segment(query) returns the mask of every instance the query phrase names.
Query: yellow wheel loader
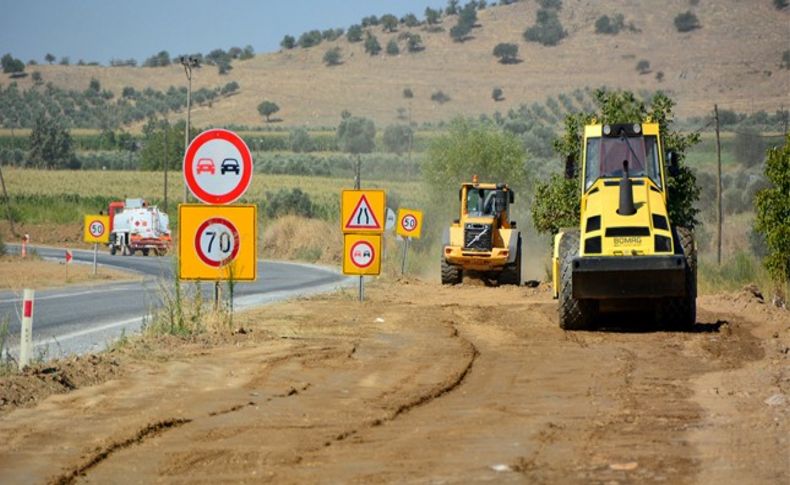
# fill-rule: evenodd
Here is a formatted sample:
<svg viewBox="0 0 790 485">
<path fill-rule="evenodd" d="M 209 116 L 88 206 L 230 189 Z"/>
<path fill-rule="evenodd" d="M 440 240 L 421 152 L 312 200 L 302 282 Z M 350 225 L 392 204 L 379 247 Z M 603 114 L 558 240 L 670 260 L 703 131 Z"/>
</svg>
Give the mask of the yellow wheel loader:
<svg viewBox="0 0 790 485">
<path fill-rule="evenodd" d="M 692 232 L 688 229 L 674 225 L 668 216 L 667 175 L 677 174 L 677 156 L 671 151 L 664 155 L 659 125 L 655 123 L 631 124 L 592 124 L 585 127 L 582 147 L 580 228 L 563 229 L 554 238 L 552 265 L 554 297 L 559 299 L 559 325 L 566 330 L 593 328 L 598 313 L 627 310 L 652 311 L 659 325 L 686 329 L 694 324 L 696 316 L 696 248 Z"/>
<path fill-rule="evenodd" d="M 441 276 L 442 284 L 454 285 L 462 282 L 464 272 L 468 271 L 495 278 L 502 284 L 521 285 L 521 235 L 516 226 L 516 222 L 510 220 L 510 206 L 514 201 L 514 193 L 506 184 L 480 183 L 475 175 L 471 183 L 463 183 L 459 191 L 460 205 L 460 217 L 445 231 L 441 261 Z"/>
</svg>

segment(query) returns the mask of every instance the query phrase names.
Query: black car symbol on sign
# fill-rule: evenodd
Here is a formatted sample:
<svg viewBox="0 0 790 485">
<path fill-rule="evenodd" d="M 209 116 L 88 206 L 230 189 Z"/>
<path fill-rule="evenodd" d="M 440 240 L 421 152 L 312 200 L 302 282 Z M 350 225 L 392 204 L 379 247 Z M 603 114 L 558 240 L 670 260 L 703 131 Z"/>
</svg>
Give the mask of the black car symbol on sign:
<svg viewBox="0 0 790 485">
<path fill-rule="evenodd" d="M 237 159 L 227 158 L 223 160 L 221 167 L 221 174 L 223 175 L 227 172 L 232 172 L 236 174 L 236 175 L 240 175 L 240 167 Z"/>
</svg>

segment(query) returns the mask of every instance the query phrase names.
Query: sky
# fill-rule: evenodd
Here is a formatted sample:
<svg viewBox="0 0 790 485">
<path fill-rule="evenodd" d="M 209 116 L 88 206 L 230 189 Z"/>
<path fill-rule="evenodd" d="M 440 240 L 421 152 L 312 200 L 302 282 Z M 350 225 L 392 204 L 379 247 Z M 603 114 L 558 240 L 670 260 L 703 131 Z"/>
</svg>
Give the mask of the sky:
<svg viewBox="0 0 790 485">
<path fill-rule="evenodd" d="M 446 0 L 223 0 L 0 0 L 3 6 L 0 18 L 0 55 L 9 53 L 25 62 L 32 59 L 42 63 L 46 53 L 52 53 L 58 60 L 67 55 L 73 64 L 81 59 L 87 62 L 95 61 L 107 65 L 111 59 L 135 59 L 140 62 L 164 49 L 172 56 L 188 53 L 206 53 L 217 48 L 252 45 L 256 53 L 276 51 L 284 35 L 289 34 L 295 37 L 308 30 L 347 27 L 360 21 L 363 16 L 391 13 L 400 16 L 412 12 L 422 19 L 425 7 L 437 8 L 446 5 Z"/>
</svg>

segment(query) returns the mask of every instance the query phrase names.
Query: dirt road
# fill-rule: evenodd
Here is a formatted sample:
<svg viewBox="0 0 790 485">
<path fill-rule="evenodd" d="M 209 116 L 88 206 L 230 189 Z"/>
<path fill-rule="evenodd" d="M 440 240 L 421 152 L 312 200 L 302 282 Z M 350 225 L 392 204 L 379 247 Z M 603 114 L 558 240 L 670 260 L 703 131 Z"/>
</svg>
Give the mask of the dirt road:
<svg viewBox="0 0 790 485">
<path fill-rule="evenodd" d="M 640 327 L 633 317 L 620 320 L 621 331 L 564 333 L 556 325 L 556 305 L 546 289 L 464 287 L 452 288 L 412 280 L 370 288 L 366 304 L 355 303 L 352 291 L 279 305 L 243 316 L 243 330 L 218 342 L 202 341 L 174 347 L 166 341 L 133 348 L 118 357 L 124 362 L 122 374 L 102 384 L 47 398 L 36 407 L 17 409 L 0 417 L 0 483 L 89 483 L 430 482 L 466 483 L 490 480 L 539 483 L 787 483 L 790 478 L 790 354 L 790 313 L 762 303 L 749 293 L 700 298 L 698 324 L 690 333 L 669 333 Z"/>
</svg>

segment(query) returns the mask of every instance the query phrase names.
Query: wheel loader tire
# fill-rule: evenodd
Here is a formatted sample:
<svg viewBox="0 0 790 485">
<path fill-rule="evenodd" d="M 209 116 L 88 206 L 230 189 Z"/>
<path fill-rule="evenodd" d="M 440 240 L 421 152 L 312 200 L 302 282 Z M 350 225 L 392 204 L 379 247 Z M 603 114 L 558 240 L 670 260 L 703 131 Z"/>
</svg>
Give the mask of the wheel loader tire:
<svg viewBox="0 0 790 485">
<path fill-rule="evenodd" d="M 500 285 L 509 284 L 520 286 L 521 282 L 521 278 L 522 240 L 520 235 L 518 236 L 516 257 L 513 263 L 507 264 L 500 274 L 498 280 Z"/>
<path fill-rule="evenodd" d="M 456 285 L 462 283 L 462 270 L 459 268 L 448 263 L 447 262 L 444 257 L 442 257 L 441 264 L 441 281 L 443 285 Z"/>
<path fill-rule="evenodd" d="M 581 330 L 591 328 L 596 311 L 595 301 L 575 299 L 572 293 L 572 259 L 577 256 L 579 247 L 579 232 L 576 230 L 565 233 L 561 240 L 559 251 L 560 263 L 559 319 L 560 328 L 564 330 Z"/>
<path fill-rule="evenodd" d="M 696 321 L 697 272 L 697 256 L 693 233 L 690 229 L 683 227 L 674 227 L 673 236 L 676 250 L 676 254 L 683 255 L 686 261 L 685 280 L 685 296 L 678 298 L 669 298 L 660 303 L 658 314 L 661 324 L 671 329 L 686 330 L 692 328 Z"/>
</svg>

